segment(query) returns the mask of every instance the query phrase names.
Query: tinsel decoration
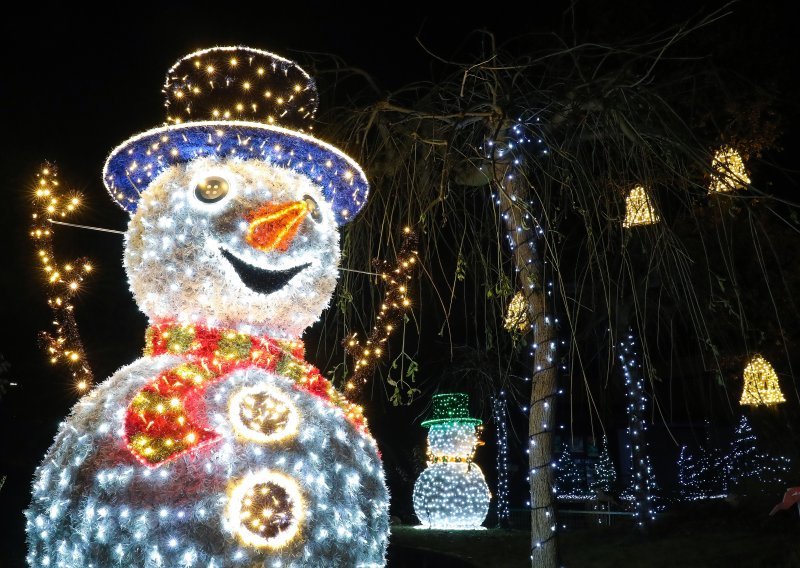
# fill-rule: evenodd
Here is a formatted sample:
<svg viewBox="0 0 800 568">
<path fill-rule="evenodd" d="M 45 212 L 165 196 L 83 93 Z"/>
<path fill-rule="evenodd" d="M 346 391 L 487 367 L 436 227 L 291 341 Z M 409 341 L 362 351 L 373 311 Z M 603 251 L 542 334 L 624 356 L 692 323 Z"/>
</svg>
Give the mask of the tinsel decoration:
<svg viewBox="0 0 800 568">
<path fill-rule="evenodd" d="M 67 368 L 78 391 L 86 391 L 93 384 L 93 374 L 88 362 L 75 319 L 73 299 L 79 293 L 85 277 L 94 269 L 85 256 L 68 262 L 62 262 L 55 258 L 51 220 L 64 220 L 77 211 L 81 203 L 81 194 L 77 192 L 66 192 L 61 188 L 56 169 L 52 164 L 44 164 L 37 174 L 33 198 L 32 224 L 30 233 L 47 288 L 47 300 L 53 314 L 52 332 L 41 331 L 39 335 L 40 345 L 46 350 L 50 363 Z"/>
<path fill-rule="evenodd" d="M 344 341 L 345 350 L 355 360 L 354 369 L 346 384 L 347 394 L 351 400 L 357 400 L 363 387 L 374 373 L 375 366 L 381 361 L 389 339 L 394 330 L 398 328 L 411 304 L 408 295 L 411 282 L 418 266 L 417 235 L 408 226 L 403 229 L 404 236 L 394 266 L 390 265 L 388 261 L 377 259 L 373 261 L 380 274 L 381 279 L 387 287 L 379 312 L 371 332 L 363 343 L 358 339 L 357 334 L 353 334 Z"/>
</svg>

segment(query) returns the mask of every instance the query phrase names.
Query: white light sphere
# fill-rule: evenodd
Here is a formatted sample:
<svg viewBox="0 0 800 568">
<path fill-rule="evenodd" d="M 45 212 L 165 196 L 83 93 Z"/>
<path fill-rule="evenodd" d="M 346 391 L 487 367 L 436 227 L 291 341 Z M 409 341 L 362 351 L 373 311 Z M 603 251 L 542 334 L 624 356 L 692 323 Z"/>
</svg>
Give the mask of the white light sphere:
<svg viewBox="0 0 800 568">
<path fill-rule="evenodd" d="M 416 515 L 422 524 L 422 528 L 441 529 L 479 529 L 488 512 L 491 495 L 482 472 L 476 463 L 434 463 L 424 470 L 415 484 L 413 495 L 413 504 Z"/>
</svg>

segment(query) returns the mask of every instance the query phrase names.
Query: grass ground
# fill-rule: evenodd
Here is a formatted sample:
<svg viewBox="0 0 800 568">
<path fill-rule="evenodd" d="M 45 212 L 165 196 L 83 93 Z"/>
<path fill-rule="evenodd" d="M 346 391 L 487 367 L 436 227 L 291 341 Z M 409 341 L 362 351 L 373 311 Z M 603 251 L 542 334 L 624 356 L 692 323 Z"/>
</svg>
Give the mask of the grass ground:
<svg viewBox="0 0 800 568">
<path fill-rule="evenodd" d="M 698 506 L 684 511 L 663 515 L 647 535 L 638 534 L 628 523 L 622 522 L 613 527 L 566 530 L 559 539 L 563 565 L 568 568 L 791 568 L 800 568 L 800 525 L 795 514 L 783 513 L 770 518 L 762 512 L 720 510 Z M 406 526 L 394 526 L 392 530 L 391 543 L 404 547 L 436 551 L 456 556 L 476 567 L 509 568 L 529 567 L 529 533 L 522 530 L 444 531 L 420 530 Z"/>
</svg>

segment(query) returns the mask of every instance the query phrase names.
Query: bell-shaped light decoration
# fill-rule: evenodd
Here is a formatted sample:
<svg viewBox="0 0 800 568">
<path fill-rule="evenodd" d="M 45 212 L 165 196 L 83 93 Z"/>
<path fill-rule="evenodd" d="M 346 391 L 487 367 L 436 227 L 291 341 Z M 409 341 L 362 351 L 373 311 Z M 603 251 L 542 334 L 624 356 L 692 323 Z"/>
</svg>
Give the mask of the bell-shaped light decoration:
<svg viewBox="0 0 800 568">
<path fill-rule="evenodd" d="M 524 333 L 529 329 L 531 323 L 528 317 L 528 305 L 522 292 L 518 291 L 513 297 L 508 307 L 504 322 L 504 327 L 507 331 L 512 332 L 518 331 Z"/>
<path fill-rule="evenodd" d="M 626 198 L 626 215 L 623 224 L 624 228 L 654 224 L 659 222 L 660 218 L 656 211 L 649 194 L 644 186 L 636 185 L 630 192 Z"/>
<path fill-rule="evenodd" d="M 744 387 L 740 404 L 753 406 L 764 405 L 771 405 L 785 402 L 785 397 L 781 391 L 777 375 L 770 363 L 764 359 L 761 355 L 757 354 L 749 362 L 743 371 L 744 381 Z"/>
<path fill-rule="evenodd" d="M 738 151 L 733 148 L 728 146 L 724 146 L 716 151 L 712 164 L 712 171 L 711 182 L 709 186 L 709 193 L 728 192 L 741 189 L 745 189 L 751 181 L 743 162 L 742 158 Z"/>
</svg>

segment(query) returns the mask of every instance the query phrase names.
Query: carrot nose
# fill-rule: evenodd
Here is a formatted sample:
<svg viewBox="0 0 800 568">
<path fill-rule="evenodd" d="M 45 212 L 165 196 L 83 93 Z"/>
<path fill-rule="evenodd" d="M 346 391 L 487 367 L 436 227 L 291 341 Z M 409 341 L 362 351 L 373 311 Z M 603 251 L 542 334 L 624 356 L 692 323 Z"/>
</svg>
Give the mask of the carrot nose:
<svg viewBox="0 0 800 568">
<path fill-rule="evenodd" d="M 296 235 L 301 223 L 309 212 L 309 208 L 305 200 L 295 202 L 268 203 L 249 214 L 245 219 L 250 223 L 246 235 L 246 241 L 250 246 L 263 251 L 276 251 L 285 252 Z"/>
</svg>

